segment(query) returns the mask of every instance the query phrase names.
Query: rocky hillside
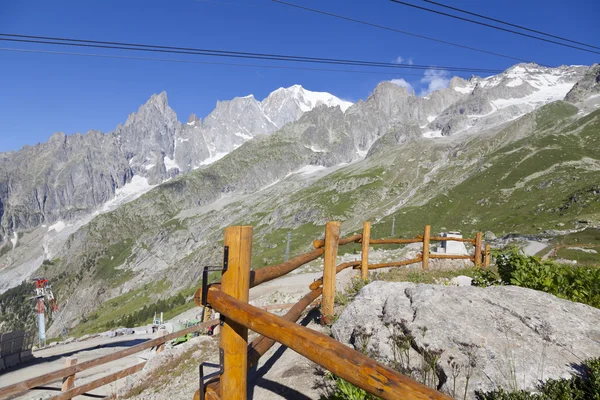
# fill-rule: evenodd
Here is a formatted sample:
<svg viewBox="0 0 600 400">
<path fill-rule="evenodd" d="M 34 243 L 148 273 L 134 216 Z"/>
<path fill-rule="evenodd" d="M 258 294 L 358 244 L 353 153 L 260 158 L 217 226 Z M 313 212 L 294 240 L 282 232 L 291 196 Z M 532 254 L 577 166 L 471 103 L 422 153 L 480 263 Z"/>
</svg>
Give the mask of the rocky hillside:
<svg viewBox="0 0 600 400">
<path fill-rule="evenodd" d="M 251 95 L 217 103 L 215 110 L 202 121 L 192 114 L 187 123 L 180 123 L 174 110 L 169 107 L 166 93 L 154 95 L 113 132 L 106 134 L 96 131 L 68 136 L 63 133 L 55 133 L 46 143 L 25 147 L 19 151 L 0 154 L 0 243 L 4 242 L 16 232 L 52 224 L 60 220 L 72 220 L 83 217 L 114 199 L 127 185 L 136 187 L 138 194 L 161 182 L 215 161 L 257 135 L 267 135 L 294 121 L 317 106 L 338 107 L 344 111 L 352 104 L 327 93 L 311 92 L 297 85 L 286 89 L 280 87 L 260 103 Z"/>
<path fill-rule="evenodd" d="M 55 223 L 50 227 L 39 227 L 18 235 L 14 246 L 9 242 L 0 253 L 0 289 L 15 286 L 46 262 L 39 271 L 53 281 L 62 307 L 51 325 L 50 335 L 78 325 L 81 332 L 105 327 L 148 302 L 189 291 L 197 284 L 202 266 L 218 262 L 223 227 L 233 224 L 252 224 L 255 228 L 253 259 L 254 268 L 283 260 L 286 232 L 292 231 L 292 252 L 304 251 L 314 238 L 321 236 L 326 220 L 343 220 L 346 233 L 361 226 L 363 220 L 374 221 L 373 236 L 388 236 L 393 216 L 396 220 L 396 234 L 417 234 L 427 222 L 436 230 L 459 229 L 467 234 L 476 230 L 491 230 L 497 233 L 537 233 L 557 228 L 570 229 L 599 223 L 600 152 L 600 109 L 593 82 L 598 73 L 597 67 L 564 67 L 549 69 L 529 64 L 514 66 L 502 74 L 490 78 L 452 79 L 450 86 L 422 98 L 408 93 L 405 88 L 386 82 L 380 83 L 369 97 L 345 110 L 309 101 L 305 107 L 316 106 L 295 120 L 269 135 L 255 135 L 218 160 L 163 183 L 137 199 L 108 212 Z M 194 117 L 181 129 L 191 130 L 199 123 Z M 209 115 L 198 129 L 207 129 Z M 264 100 L 260 109 L 272 109 Z"/>
</svg>

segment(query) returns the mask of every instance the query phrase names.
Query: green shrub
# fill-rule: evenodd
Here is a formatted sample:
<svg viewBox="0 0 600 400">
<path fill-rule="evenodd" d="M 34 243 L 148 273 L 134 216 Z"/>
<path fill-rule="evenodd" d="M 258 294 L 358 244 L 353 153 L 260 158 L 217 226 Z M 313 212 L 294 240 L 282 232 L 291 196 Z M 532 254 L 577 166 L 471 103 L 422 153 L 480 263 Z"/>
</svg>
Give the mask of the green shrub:
<svg viewBox="0 0 600 400">
<path fill-rule="evenodd" d="M 583 364 L 581 373 L 568 379 L 549 380 L 541 384 L 538 389 L 540 393 L 531 393 L 521 390 L 512 392 L 508 392 L 501 389 L 485 393 L 477 393 L 478 400 L 600 400 L 600 358 L 595 358 L 587 361 Z"/>
<path fill-rule="evenodd" d="M 550 260 L 543 261 L 538 257 L 525 255 L 515 246 L 495 254 L 497 268 L 499 277 L 502 283 L 515 285 L 542 291 L 573 301 L 584 303 L 595 307 L 600 308 L 600 268 L 594 267 L 579 267 L 558 264 Z"/>
<path fill-rule="evenodd" d="M 327 370 L 324 377 L 328 380 L 333 381 L 334 386 L 327 395 L 320 398 L 323 400 L 376 400 L 378 398 L 368 393 L 362 389 L 341 378 L 337 377 Z"/>
</svg>

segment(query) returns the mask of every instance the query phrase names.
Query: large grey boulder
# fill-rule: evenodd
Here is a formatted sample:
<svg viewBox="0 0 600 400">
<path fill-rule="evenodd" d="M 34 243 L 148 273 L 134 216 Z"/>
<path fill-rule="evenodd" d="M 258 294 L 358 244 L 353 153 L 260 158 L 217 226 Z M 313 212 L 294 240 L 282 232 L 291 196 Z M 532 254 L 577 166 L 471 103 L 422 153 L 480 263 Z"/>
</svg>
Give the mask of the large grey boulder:
<svg viewBox="0 0 600 400">
<path fill-rule="evenodd" d="M 332 328 L 332 333 L 337 340 L 352 344 L 357 349 L 447 393 L 462 398 L 469 374 L 467 398 L 475 398 L 475 391 L 489 391 L 497 388 L 534 390 L 539 382 L 551 378 L 566 378 L 577 372 L 577 367 L 587 358 L 600 356 L 600 310 L 586 305 L 561 299 L 546 293 L 513 286 L 498 286 L 486 288 L 446 286 L 376 281 L 364 287 L 355 299 L 343 312 Z"/>
</svg>

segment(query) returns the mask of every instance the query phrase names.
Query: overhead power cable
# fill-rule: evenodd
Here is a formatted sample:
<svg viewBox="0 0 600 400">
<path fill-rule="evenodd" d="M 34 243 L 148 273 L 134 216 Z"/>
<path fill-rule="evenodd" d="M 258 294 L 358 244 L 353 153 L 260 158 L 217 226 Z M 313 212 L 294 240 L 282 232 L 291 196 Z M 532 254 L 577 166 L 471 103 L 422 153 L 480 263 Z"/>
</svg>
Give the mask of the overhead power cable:
<svg viewBox="0 0 600 400">
<path fill-rule="evenodd" d="M 409 69 L 424 70 L 431 69 L 464 72 L 498 73 L 502 70 L 480 68 L 458 67 L 392 63 L 376 62 L 372 61 L 339 59 L 314 57 L 282 55 L 278 54 L 241 52 L 221 50 L 188 48 L 168 46 L 159 46 L 135 43 L 113 42 L 98 41 L 83 39 L 61 38 L 0 33 L 0 41 L 66 46 L 136 51 L 209 56 L 277 61 L 329 64 L 400 69 Z"/>
<path fill-rule="evenodd" d="M 600 52 L 576 46 L 536 36 L 506 28 L 501 27 L 478 21 L 463 17 L 424 7 L 398 0 L 389 0 L 395 3 L 418 9 L 448 17 L 495 29 L 506 32 L 550 43 L 595 54 L 600 54 Z"/>
<path fill-rule="evenodd" d="M 320 10 L 280 0 L 272 0 L 273 2 L 324 15 L 356 23 L 381 29 L 398 33 L 423 39 L 474 51 L 517 61 L 528 63 L 532 61 L 517 57 L 481 49 L 476 48 L 469 46 L 451 42 L 405 31 L 394 28 L 365 21 L 356 19 L 349 17 Z"/>
<path fill-rule="evenodd" d="M 397 72 L 369 71 L 362 70 L 315 68 L 305 67 L 298 67 L 282 65 L 246 64 L 238 63 L 218 62 L 190 60 L 163 58 L 141 57 L 122 55 L 118 55 L 90 53 L 67 52 L 16 48 L 6 48 L 0 47 L 0 51 L 8 51 L 28 53 L 35 53 L 57 55 L 64 55 L 118 59 L 122 59 L 148 61 L 169 62 L 176 63 L 185 63 L 209 65 L 216 65 L 240 67 L 248 67 L 272 69 L 284 69 L 308 71 L 352 73 L 378 75 L 385 75 L 391 77 L 399 76 Z M 401 76 L 415 76 L 422 77 L 424 74 L 401 72 Z"/>
<path fill-rule="evenodd" d="M 600 47 L 558 36 L 540 31 L 515 24 L 483 15 L 458 8 L 450 6 L 437 2 L 430 0 L 422 0 L 428 3 L 433 4 L 438 6 L 481 18 L 509 26 L 535 33 L 550 37 L 564 41 L 589 47 L 594 48 L 600 50 Z"/>
</svg>

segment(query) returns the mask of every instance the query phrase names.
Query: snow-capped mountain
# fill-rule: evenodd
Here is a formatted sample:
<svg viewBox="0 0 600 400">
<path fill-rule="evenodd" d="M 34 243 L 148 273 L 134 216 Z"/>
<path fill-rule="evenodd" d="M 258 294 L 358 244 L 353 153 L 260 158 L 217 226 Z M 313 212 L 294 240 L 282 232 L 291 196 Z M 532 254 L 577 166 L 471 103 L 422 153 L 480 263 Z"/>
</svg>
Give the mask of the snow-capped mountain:
<svg viewBox="0 0 600 400">
<path fill-rule="evenodd" d="M 182 126 L 175 136 L 175 143 L 176 149 L 174 159 L 175 165 L 183 172 L 214 162 L 238 147 L 246 141 L 258 135 L 270 134 L 281 128 L 286 124 L 297 120 L 305 113 L 321 105 L 329 107 L 339 107 L 344 111 L 353 104 L 324 92 L 313 92 L 305 89 L 299 85 L 295 85 L 288 88 L 280 88 L 272 92 L 264 100 L 259 101 L 252 95 L 237 97 L 229 101 L 218 102 L 214 111 L 202 121 L 195 119 Z M 178 147 L 179 143 L 186 145 Z"/>
<path fill-rule="evenodd" d="M 419 128 L 413 134 L 429 137 L 445 136 L 488 129 L 504 124 L 550 101 L 563 98 L 589 68 L 584 66 L 543 67 L 532 64 L 518 64 L 500 74 L 486 78 L 474 77 L 468 80 L 454 77 L 447 88 L 419 97 L 390 82 L 380 83 L 367 100 L 355 106 L 328 93 L 309 91 L 298 85 L 277 89 L 260 102 L 252 95 L 217 102 L 215 109 L 203 120 L 193 115 L 184 123 L 180 123 L 175 112 L 169 107 L 166 93 L 155 94 L 112 133 L 106 134 L 94 131 L 68 136 L 57 132 L 47 143 L 24 147 L 18 152 L 0 154 L 0 243 L 9 239 L 15 230 L 32 228 L 62 219 L 73 219 L 99 209 L 136 176 L 138 186 L 146 190 L 176 176 L 211 164 L 257 136 L 269 135 L 302 118 L 318 129 L 301 141 L 305 148 L 319 150 L 314 155 L 316 166 L 352 162 L 365 157 L 374 143 L 394 125 L 415 123 Z M 334 157 L 326 157 L 323 152 L 340 130 L 353 140 Z M 34 180 L 26 178 L 32 174 L 41 178 Z"/>
<path fill-rule="evenodd" d="M 319 100 L 299 88 L 280 89 L 260 102 L 250 95 L 219 103 L 213 112 L 202 121 L 192 114 L 187 123 L 179 123 L 164 94 L 155 95 L 113 133 L 90 132 L 85 135 L 54 134 L 47 143 L 0 156 L 0 293 L 35 272 L 45 258 L 57 262 L 44 276 L 65 282 L 62 294 L 67 301 L 50 328 L 57 335 L 63 326 L 72 327 L 105 302 L 127 292 L 160 281 L 172 282 L 169 296 L 188 286 L 200 276 L 198 265 L 207 265 L 222 257 L 218 243 L 224 226 L 242 223 L 255 225 L 254 255 L 259 264 L 280 262 L 282 232 L 294 230 L 296 251 L 322 233 L 321 224 L 332 219 L 345 221 L 349 233 L 365 220 L 381 222 L 394 216 L 403 219 L 403 230 L 422 229 L 423 218 L 434 218 L 441 226 L 514 232 L 516 223 L 538 233 L 538 226 L 529 222 L 530 215 L 538 224 L 548 217 L 544 230 L 582 221 L 581 210 L 588 206 L 584 219 L 597 222 L 597 186 L 600 155 L 596 147 L 600 100 L 600 66 L 550 69 L 529 65 L 516 66 L 497 76 L 488 78 L 452 79 L 449 87 L 420 98 L 390 81 L 380 83 L 368 98 L 349 107 L 319 107 Z M 524 115 L 525 111 L 562 95 L 568 83 L 571 87 L 565 99 Z M 440 140 L 422 138 L 432 130 L 448 136 Z M 97 269 L 108 260 L 115 261 L 109 273 Z M 199 164 L 200 169 L 175 177 Z M 223 150 L 227 157 L 214 163 Z M 528 159 L 527 169 L 517 164 Z M 146 190 L 150 192 L 124 205 Z M 279 120 L 276 110 L 286 117 Z"/>
<path fill-rule="evenodd" d="M 586 66 L 563 66 L 555 68 L 544 67 L 534 64 L 518 64 L 499 74 L 485 78 L 473 77 L 467 80 L 456 77 L 452 79 L 448 88 L 441 91 L 453 91 L 464 96 L 458 101 L 430 120 L 424 130 L 425 136 L 433 137 L 438 136 L 446 136 L 467 131 L 475 131 L 489 128 L 513 120 L 550 102 L 563 99 L 567 94 L 590 68 Z"/>
<path fill-rule="evenodd" d="M 321 105 L 332 107 L 338 106 L 345 110 L 352 104 L 327 93 L 308 91 L 298 85 L 276 90 L 261 102 L 251 95 L 227 101 L 218 101 L 214 110 L 202 121 L 193 114 L 187 123 L 180 123 L 174 110 L 169 107 L 166 93 L 155 94 L 112 133 L 106 134 L 96 131 L 68 136 L 63 133 L 56 133 L 45 143 L 25 147 L 18 152 L 0 153 L 0 244 L 15 230 L 33 228 L 45 223 L 50 224 L 58 220 L 78 218 L 100 208 L 109 201 L 126 185 L 130 185 L 133 177 L 137 177 L 136 187 L 146 190 L 178 175 L 212 163 L 254 137 L 273 133 L 288 123 L 295 121 L 307 112 Z M 29 179 L 32 174 L 39 178 Z"/>
<path fill-rule="evenodd" d="M 273 92 L 261 102 L 261 106 L 264 112 L 276 125 L 281 126 L 298 119 L 302 114 L 311 110 L 320 105 L 324 105 L 328 107 L 340 107 L 344 113 L 353 103 L 342 100 L 325 92 L 314 92 L 306 90 L 301 85 L 295 85 L 288 88 L 279 88 Z"/>
</svg>

